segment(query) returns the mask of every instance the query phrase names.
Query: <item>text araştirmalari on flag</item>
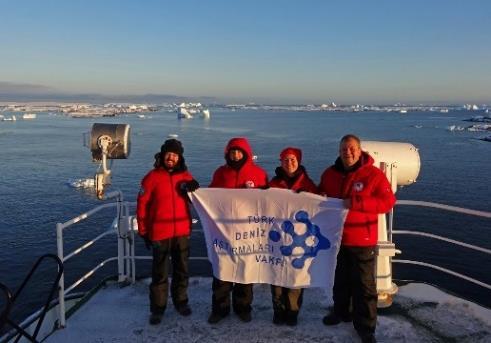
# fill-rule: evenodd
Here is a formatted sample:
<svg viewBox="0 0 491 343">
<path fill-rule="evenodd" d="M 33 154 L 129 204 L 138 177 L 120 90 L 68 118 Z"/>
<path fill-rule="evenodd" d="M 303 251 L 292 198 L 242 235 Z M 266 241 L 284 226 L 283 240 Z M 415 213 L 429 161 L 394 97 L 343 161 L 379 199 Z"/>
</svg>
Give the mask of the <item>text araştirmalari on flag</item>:
<svg viewBox="0 0 491 343">
<path fill-rule="evenodd" d="M 336 258 L 341 240 L 342 230 L 347 213 L 340 199 L 327 198 L 307 192 L 296 193 L 290 190 L 271 188 L 267 190 L 253 189 L 201 188 L 190 194 L 193 204 L 200 218 L 205 235 L 208 257 L 212 265 L 214 276 L 220 280 L 241 283 L 265 283 L 292 288 L 311 287 L 332 288 L 336 263 Z"/>
</svg>

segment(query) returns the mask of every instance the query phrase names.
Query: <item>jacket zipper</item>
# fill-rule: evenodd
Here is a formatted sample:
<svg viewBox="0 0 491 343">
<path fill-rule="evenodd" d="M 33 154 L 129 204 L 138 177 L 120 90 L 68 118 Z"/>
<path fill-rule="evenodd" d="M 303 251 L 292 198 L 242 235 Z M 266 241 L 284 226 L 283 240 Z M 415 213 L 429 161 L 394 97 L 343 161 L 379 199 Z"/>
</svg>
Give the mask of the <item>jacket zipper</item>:
<svg viewBox="0 0 491 343">
<path fill-rule="evenodd" d="M 171 189 L 173 190 L 171 191 L 172 197 L 173 217 L 173 234 L 171 238 L 176 236 L 176 222 L 175 217 L 176 219 L 175 206 L 175 197 L 174 193 L 175 191 L 175 187 L 173 177 L 173 176 L 170 172 Z"/>
<path fill-rule="evenodd" d="M 346 176 L 345 174 L 342 174 L 342 182 L 340 184 L 340 188 L 339 192 L 343 200 L 344 199 L 345 199 L 346 194 L 345 196 L 344 192 L 345 188 Z"/>
<path fill-rule="evenodd" d="M 239 171 L 235 171 L 236 175 L 235 180 L 235 188 L 239 188 L 238 187 Z"/>
</svg>

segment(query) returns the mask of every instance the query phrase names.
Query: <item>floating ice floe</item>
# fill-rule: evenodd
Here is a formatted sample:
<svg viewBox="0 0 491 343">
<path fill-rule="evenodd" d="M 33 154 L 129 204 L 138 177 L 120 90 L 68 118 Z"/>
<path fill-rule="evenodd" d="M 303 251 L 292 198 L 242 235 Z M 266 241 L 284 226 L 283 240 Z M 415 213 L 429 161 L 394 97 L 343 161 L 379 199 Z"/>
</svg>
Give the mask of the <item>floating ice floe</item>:
<svg viewBox="0 0 491 343">
<path fill-rule="evenodd" d="M 451 125 L 446 128 L 449 131 L 465 131 L 463 130 L 474 132 L 480 132 L 491 131 L 491 124 L 473 124 L 475 125 L 465 126 L 467 127 L 456 125 Z"/>
<path fill-rule="evenodd" d="M 468 127 L 467 128 L 468 131 L 491 131 L 491 124 L 476 124 Z"/>
<path fill-rule="evenodd" d="M 465 127 L 456 125 L 451 125 L 446 128 L 449 131 L 461 131 L 465 130 Z"/>
<path fill-rule="evenodd" d="M 71 181 L 68 181 L 67 183 L 70 187 L 77 188 L 94 188 L 95 186 L 95 182 L 94 178 L 88 178 L 86 179 L 79 179 Z"/>
<path fill-rule="evenodd" d="M 16 121 L 17 119 L 15 115 L 10 116 L 12 117 L 4 117 L 3 116 L 2 121 Z"/>
<path fill-rule="evenodd" d="M 25 113 L 22 115 L 22 119 L 26 120 L 30 120 L 35 119 L 37 118 L 37 114 L 35 113 Z"/>
<path fill-rule="evenodd" d="M 478 115 L 480 116 L 475 116 L 471 118 L 468 119 L 464 119 L 464 121 L 477 122 L 491 123 L 491 115 L 486 116 Z M 486 113 L 488 113 L 487 111 Z"/>
</svg>

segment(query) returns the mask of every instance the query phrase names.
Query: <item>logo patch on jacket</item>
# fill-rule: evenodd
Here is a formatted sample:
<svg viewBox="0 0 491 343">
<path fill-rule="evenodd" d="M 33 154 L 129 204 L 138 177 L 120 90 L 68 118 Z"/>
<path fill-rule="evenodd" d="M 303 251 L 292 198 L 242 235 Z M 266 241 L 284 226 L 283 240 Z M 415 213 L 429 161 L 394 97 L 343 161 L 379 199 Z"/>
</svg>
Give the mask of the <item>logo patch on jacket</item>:
<svg viewBox="0 0 491 343">
<path fill-rule="evenodd" d="M 363 190 L 364 186 L 362 182 L 355 182 L 353 185 L 353 187 L 354 191 L 359 192 L 361 192 Z"/>
<path fill-rule="evenodd" d="M 245 183 L 245 187 L 248 188 L 254 188 L 255 186 L 254 182 L 250 180 L 251 181 L 246 181 Z"/>
</svg>

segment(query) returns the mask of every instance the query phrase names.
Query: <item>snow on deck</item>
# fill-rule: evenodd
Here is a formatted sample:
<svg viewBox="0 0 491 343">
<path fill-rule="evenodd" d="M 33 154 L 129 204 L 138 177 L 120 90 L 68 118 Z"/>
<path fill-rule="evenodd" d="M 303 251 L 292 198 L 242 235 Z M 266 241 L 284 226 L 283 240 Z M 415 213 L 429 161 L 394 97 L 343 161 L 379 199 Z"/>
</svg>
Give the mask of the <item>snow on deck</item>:
<svg viewBox="0 0 491 343">
<path fill-rule="evenodd" d="M 296 327 L 272 325 L 272 309 L 269 285 L 254 285 L 253 320 L 249 323 L 243 323 L 233 313 L 216 325 L 207 324 L 207 318 L 211 309 L 211 278 L 191 278 L 189 288 L 190 305 L 193 311 L 191 316 L 183 317 L 178 314 L 170 302 L 161 324 L 154 326 L 148 324 L 149 311 L 148 288 L 148 280 L 138 282 L 134 285 L 121 288 L 115 284 L 110 285 L 96 293 L 90 301 L 84 305 L 67 320 L 67 328 L 54 332 L 45 342 L 231 342 L 235 343 L 244 342 L 359 342 L 351 323 L 343 323 L 333 327 L 327 327 L 322 324 L 322 319 L 330 305 L 330 294 L 323 289 L 305 289 L 304 303 L 299 316 L 299 321 Z M 422 284 L 410 284 L 401 288 L 390 310 L 379 311 L 376 336 L 379 342 L 491 342 L 491 310 L 449 295 L 431 286 Z"/>
</svg>

